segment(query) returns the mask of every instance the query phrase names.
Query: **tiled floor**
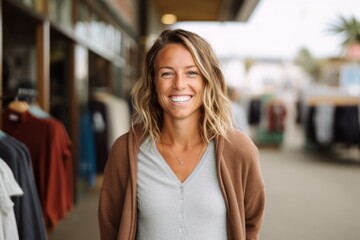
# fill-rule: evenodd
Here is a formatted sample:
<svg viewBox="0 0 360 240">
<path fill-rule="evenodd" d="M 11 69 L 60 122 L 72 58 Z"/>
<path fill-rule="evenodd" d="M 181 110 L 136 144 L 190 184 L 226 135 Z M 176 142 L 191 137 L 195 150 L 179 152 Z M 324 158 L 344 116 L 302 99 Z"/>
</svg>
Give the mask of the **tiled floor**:
<svg viewBox="0 0 360 240">
<path fill-rule="evenodd" d="M 66 218 L 59 222 L 54 231 L 48 233 L 49 239 L 50 240 L 96 240 L 100 239 L 97 217 L 97 209 L 98 205 L 99 189 L 94 189 L 87 192 L 78 203 L 70 212 Z"/>
</svg>

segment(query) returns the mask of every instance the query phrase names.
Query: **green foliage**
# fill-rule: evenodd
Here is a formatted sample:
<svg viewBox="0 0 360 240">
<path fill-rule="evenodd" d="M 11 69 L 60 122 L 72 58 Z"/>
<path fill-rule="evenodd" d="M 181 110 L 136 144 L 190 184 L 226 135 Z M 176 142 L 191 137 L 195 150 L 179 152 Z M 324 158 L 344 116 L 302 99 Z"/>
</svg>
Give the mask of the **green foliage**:
<svg viewBox="0 0 360 240">
<path fill-rule="evenodd" d="M 345 47 L 355 43 L 360 43 L 360 22 L 354 17 L 346 18 L 342 16 L 339 16 L 336 22 L 330 25 L 329 31 L 336 34 L 340 34 L 344 36 L 344 41 L 343 39 L 342 45 Z"/>
<path fill-rule="evenodd" d="M 312 76 L 315 80 L 319 77 L 320 71 L 320 66 L 319 62 L 315 59 L 313 57 L 307 48 L 302 48 L 298 53 L 298 54 L 295 60 L 296 63 L 303 68 L 304 72 L 305 71 Z"/>
</svg>

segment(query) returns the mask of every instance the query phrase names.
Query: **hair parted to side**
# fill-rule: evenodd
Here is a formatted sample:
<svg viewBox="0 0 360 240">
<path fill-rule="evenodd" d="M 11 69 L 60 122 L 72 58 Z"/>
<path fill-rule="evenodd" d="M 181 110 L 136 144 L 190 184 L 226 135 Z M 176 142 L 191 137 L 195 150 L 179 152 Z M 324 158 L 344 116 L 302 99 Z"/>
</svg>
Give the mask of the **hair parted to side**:
<svg viewBox="0 0 360 240">
<path fill-rule="evenodd" d="M 132 117 L 132 127 L 139 123 L 143 124 L 144 136 L 150 136 L 156 142 L 160 139 L 160 135 L 163 122 L 163 110 L 158 101 L 155 88 L 156 74 L 156 62 L 158 53 L 166 46 L 173 43 L 180 44 L 188 49 L 201 73 L 204 80 L 202 115 L 199 122 L 199 131 L 204 141 L 208 142 L 217 136 L 221 135 L 225 137 L 228 130 L 233 128 L 231 106 L 228 97 L 225 79 L 221 71 L 219 62 L 212 48 L 207 41 L 195 33 L 180 29 L 173 30 L 164 30 L 156 40 L 146 54 L 141 78 L 136 83 L 131 91 L 132 101 L 135 110 Z"/>
</svg>

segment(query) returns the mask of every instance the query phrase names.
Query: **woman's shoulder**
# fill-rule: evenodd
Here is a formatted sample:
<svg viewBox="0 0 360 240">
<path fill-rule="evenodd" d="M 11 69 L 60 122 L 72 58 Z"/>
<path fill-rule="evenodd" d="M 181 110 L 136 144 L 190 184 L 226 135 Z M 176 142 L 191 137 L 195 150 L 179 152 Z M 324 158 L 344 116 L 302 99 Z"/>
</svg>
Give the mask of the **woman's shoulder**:
<svg viewBox="0 0 360 240">
<path fill-rule="evenodd" d="M 250 136 L 248 135 L 244 132 L 238 129 L 233 129 L 228 132 L 227 139 L 225 139 L 225 145 L 234 146 L 241 146 L 249 148 L 257 149 L 257 148 Z"/>
<path fill-rule="evenodd" d="M 140 127 L 142 126 L 136 125 L 134 127 L 130 128 L 130 130 L 117 138 L 114 142 L 111 148 L 111 152 L 118 152 L 120 151 L 126 153 L 129 149 L 133 149 L 135 150 L 139 148 L 142 142 L 146 139 L 146 135 L 144 133 L 143 128 Z"/>
<path fill-rule="evenodd" d="M 117 149 L 126 147 L 128 143 L 129 134 L 131 133 L 127 132 L 117 138 L 112 145 L 111 150 L 113 151 Z"/>
<path fill-rule="evenodd" d="M 228 132 L 227 138 L 222 138 L 223 144 L 219 143 L 219 149 L 224 158 L 225 161 L 229 163 L 234 161 L 237 162 L 239 161 L 243 163 L 248 163 L 257 162 L 259 156 L 259 152 L 257 147 L 249 136 L 240 130 L 235 129 Z"/>
</svg>

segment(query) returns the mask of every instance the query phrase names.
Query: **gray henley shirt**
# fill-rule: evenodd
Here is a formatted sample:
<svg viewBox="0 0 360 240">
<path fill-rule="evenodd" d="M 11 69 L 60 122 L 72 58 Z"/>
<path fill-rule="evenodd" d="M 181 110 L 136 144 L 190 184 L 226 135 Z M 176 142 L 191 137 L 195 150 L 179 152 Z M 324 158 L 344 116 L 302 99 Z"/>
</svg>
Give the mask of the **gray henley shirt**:
<svg viewBox="0 0 360 240">
<path fill-rule="evenodd" d="M 183 182 L 181 182 L 161 155 L 152 141 L 148 140 L 141 145 L 138 157 L 137 198 L 138 208 L 138 221 L 137 240 L 227 240 L 226 212 L 226 208 L 223 196 L 217 179 L 214 142 L 210 142 L 199 163 L 187 179 Z"/>
</svg>

